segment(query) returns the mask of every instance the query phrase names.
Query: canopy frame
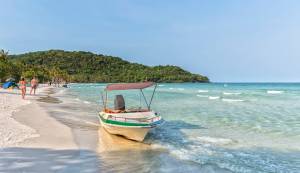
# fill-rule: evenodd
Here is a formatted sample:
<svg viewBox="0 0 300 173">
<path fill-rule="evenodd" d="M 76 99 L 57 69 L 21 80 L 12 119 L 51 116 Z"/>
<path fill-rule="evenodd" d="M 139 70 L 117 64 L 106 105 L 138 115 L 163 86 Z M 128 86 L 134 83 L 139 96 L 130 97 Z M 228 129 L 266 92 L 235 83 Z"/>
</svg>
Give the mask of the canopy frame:
<svg viewBox="0 0 300 173">
<path fill-rule="evenodd" d="M 127 83 L 111 84 L 107 85 L 105 89 L 106 91 L 121 90 L 125 90 L 140 89 L 144 89 L 152 86 L 156 84 L 157 83 L 151 82 L 142 82 L 138 83 Z"/>
<path fill-rule="evenodd" d="M 104 90 L 105 91 L 105 95 L 104 97 L 103 92 L 101 93 L 102 101 L 103 106 L 105 110 L 107 109 L 108 97 L 108 93 L 109 91 L 120 90 L 133 90 L 135 89 L 140 91 L 140 93 L 143 97 L 147 107 L 148 111 L 152 110 L 151 109 L 151 105 L 157 88 L 157 84 L 153 82 L 147 82 L 143 83 L 137 83 L 119 84 L 111 84 L 107 86 Z M 153 86 L 154 84 L 154 88 L 150 99 L 148 103 L 148 101 L 143 91 L 143 89 L 148 88 Z"/>
</svg>

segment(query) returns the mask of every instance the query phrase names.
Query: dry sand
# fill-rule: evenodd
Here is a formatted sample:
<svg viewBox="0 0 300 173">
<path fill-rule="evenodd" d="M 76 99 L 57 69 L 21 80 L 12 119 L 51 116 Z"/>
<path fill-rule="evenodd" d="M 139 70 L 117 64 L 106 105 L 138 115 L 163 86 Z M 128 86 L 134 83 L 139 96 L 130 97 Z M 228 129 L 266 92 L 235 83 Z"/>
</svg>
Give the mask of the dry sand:
<svg viewBox="0 0 300 173">
<path fill-rule="evenodd" d="M 49 87 L 42 87 L 41 89 L 40 87 L 36 96 L 27 95 L 25 100 L 21 99 L 20 92 L 19 90 L 8 90 L 0 89 L 0 111 L 1 109 L 0 118 L 0 148 L 9 147 L 36 147 L 41 148 L 64 149 L 75 149 L 77 148 L 74 142 L 71 130 L 67 127 L 58 122 L 53 118 L 51 117 L 37 104 L 36 99 L 42 96 L 46 96 L 46 92 Z M 27 88 L 27 92 L 30 90 Z"/>
<path fill-rule="evenodd" d="M 37 100 L 41 97 L 45 97 L 50 88 L 48 87 L 39 88 L 36 96 L 27 96 L 25 100 L 21 100 L 20 91 L 18 90 L 8 90 L 0 89 L 0 162 L 0 172 L 36 172 L 40 173 L 49 172 L 99 172 L 98 160 L 95 152 L 89 150 L 81 149 L 77 146 L 73 136 L 72 131 L 69 127 L 59 122 L 49 115 L 39 104 Z"/>
</svg>

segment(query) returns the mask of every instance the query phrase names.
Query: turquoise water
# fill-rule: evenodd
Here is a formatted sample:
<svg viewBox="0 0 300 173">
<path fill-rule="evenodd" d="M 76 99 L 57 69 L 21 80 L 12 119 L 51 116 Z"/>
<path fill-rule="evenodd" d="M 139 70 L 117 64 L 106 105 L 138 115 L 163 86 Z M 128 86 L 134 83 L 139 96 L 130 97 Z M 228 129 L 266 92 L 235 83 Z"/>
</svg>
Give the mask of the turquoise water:
<svg viewBox="0 0 300 173">
<path fill-rule="evenodd" d="M 144 141 L 154 147 L 161 147 L 166 148 L 169 152 L 171 157 L 182 160 L 192 162 L 200 166 L 211 165 L 224 171 L 235 172 L 300 172 L 300 84 L 287 83 L 283 84 L 270 83 L 266 84 L 257 84 L 255 83 L 245 84 L 234 83 L 198 84 L 187 83 L 189 84 L 159 84 L 153 101 L 152 108 L 161 114 L 166 121 L 164 125 L 151 132 Z M 68 92 L 85 103 L 97 105 L 95 109 L 100 110 L 102 101 L 100 94 L 106 84 L 71 84 Z M 132 91 L 124 93 L 126 105 L 136 107 L 140 105 L 141 99 L 139 92 Z M 151 97 L 151 89 L 146 89 L 146 96 Z M 146 162 L 148 158 L 144 158 Z"/>
</svg>

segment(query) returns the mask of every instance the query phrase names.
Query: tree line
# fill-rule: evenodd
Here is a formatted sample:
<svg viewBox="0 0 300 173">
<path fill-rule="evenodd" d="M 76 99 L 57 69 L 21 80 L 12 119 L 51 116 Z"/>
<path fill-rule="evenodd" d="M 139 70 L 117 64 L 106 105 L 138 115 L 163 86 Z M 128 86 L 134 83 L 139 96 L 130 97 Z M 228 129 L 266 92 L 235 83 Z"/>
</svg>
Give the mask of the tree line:
<svg viewBox="0 0 300 173">
<path fill-rule="evenodd" d="M 138 82 L 143 81 L 166 82 L 209 82 L 209 79 L 205 76 L 197 74 L 193 74 L 179 67 L 170 65 L 162 66 L 146 66 L 141 64 L 128 62 L 118 57 L 108 56 L 100 54 L 96 54 L 89 52 L 79 51 L 75 51 L 53 50 L 32 52 L 15 55 L 9 55 L 8 51 L 0 50 L 0 80 L 3 81 L 8 78 L 14 78 L 18 80 L 20 77 L 29 78 L 36 77 L 43 82 L 57 80 L 63 80 L 69 82 Z"/>
</svg>

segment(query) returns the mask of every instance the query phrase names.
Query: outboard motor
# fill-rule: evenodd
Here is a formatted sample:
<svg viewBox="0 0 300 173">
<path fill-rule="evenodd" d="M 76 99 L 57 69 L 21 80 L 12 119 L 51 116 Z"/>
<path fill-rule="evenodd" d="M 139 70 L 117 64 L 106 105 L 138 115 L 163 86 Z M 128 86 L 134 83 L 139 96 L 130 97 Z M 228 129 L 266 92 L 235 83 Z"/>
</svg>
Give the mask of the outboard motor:
<svg viewBox="0 0 300 173">
<path fill-rule="evenodd" d="M 125 103 L 124 99 L 122 95 L 116 95 L 114 102 L 114 109 L 117 110 L 125 110 Z"/>
</svg>

